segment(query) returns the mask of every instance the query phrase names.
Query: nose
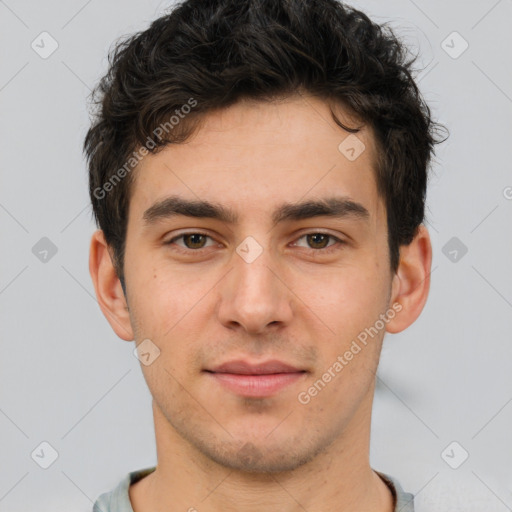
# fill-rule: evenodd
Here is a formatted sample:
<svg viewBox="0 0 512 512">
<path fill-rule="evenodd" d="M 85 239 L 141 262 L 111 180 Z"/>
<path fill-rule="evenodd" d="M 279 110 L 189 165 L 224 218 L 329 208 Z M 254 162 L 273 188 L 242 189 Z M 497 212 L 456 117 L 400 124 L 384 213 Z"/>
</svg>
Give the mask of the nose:
<svg viewBox="0 0 512 512">
<path fill-rule="evenodd" d="M 220 283 L 220 302 L 217 312 L 219 320 L 223 325 L 231 329 L 244 329 L 247 333 L 256 334 L 261 334 L 269 329 L 282 327 L 290 322 L 292 317 L 292 307 L 291 302 L 293 295 L 287 285 L 284 273 L 272 258 L 269 252 L 265 249 L 257 259 L 249 263 L 236 253 L 233 254 L 232 269 Z"/>
</svg>

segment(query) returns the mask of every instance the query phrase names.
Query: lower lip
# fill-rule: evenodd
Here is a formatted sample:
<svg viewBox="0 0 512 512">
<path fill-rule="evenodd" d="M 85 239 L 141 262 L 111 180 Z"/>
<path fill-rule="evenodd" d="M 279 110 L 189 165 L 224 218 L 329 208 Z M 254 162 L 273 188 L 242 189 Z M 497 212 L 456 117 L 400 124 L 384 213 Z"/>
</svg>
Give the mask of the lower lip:
<svg viewBox="0 0 512 512">
<path fill-rule="evenodd" d="M 233 392 L 248 397 L 267 397 L 273 395 L 287 386 L 303 378 L 306 372 L 300 372 L 258 375 L 247 375 L 224 373 L 218 373 L 208 372 L 209 375 L 217 380 L 223 386 Z"/>
</svg>

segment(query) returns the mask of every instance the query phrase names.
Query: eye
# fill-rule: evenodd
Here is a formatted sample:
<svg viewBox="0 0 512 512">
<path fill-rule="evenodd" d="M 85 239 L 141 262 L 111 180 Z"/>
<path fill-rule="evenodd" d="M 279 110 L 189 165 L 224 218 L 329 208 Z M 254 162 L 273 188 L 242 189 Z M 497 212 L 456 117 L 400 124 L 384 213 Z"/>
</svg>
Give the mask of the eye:
<svg viewBox="0 0 512 512">
<path fill-rule="evenodd" d="M 311 252 L 320 253 L 329 253 L 340 248 L 339 246 L 345 244 L 344 241 L 330 234 L 321 232 L 313 232 L 302 235 L 293 245 L 299 247 L 303 247 Z M 189 252 L 197 252 L 210 246 L 216 246 L 215 241 L 207 234 L 199 232 L 187 232 L 174 237 L 167 241 L 164 245 L 174 245 L 178 251 Z M 305 239 L 308 246 L 301 246 L 298 242 Z M 207 245 L 208 238 L 211 242 L 210 245 Z M 176 243 L 180 241 L 183 243 Z"/>
<path fill-rule="evenodd" d="M 339 248 L 339 245 L 343 245 L 345 242 L 342 240 L 329 234 L 320 232 L 313 232 L 301 236 L 298 240 L 306 239 L 306 242 L 309 246 L 310 250 L 316 252 L 320 251 L 328 253 Z M 328 245 L 329 240 L 333 240 L 333 244 Z M 296 242 L 294 245 L 300 246 Z"/>
<path fill-rule="evenodd" d="M 213 241 L 211 237 L 203 233 L 199 232 L 191 232 L 187 233 L 184 233 L 171 239 L 164 244 L 169 245 L 174 244 L 183 249 L 196 250 L 202 249 L 206 247 L 206 240 L 209 239 Z M 174 243 L 182 238 L 184 245 Z"/>
</svg>

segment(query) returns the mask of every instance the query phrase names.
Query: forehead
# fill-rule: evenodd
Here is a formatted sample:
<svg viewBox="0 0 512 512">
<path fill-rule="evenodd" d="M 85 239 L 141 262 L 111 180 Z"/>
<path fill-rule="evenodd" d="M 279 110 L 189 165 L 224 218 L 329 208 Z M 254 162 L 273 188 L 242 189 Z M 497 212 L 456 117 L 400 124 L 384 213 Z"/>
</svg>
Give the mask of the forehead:
<svg viewBox="0 0 512 512">
<path fill-rule="evenodd" d="M 325 101 L 309 96 L 297 96 L 270 102 L 244 101 L 227 108 L 206 113 L 195 132 L 184 143 L 170 144 L 158 153 L 147 155 L 137 167 L 131 197 L 130 212 L 142 220 L 147 209 L 169 196 L 179 196 L 191 200 L 203 200 L 228 206 L 239 218 L 247 211 L 258 211 L 260 215 L 276 218 L 271 206 L 293 203 L 311 198 L 340 196 L 361 204 L 374 216 L 379 215 L 380 199 L 377 193 L 374 168 L 376 151 L 372 131 L 364 125 L 357 134 L 351 134 L 338 126 L 332 118 L 329 106 Z M 338 119 L 348 127 L 361 126 L 338 105 L 334 105 L 333 110 Z"/>
</svg>

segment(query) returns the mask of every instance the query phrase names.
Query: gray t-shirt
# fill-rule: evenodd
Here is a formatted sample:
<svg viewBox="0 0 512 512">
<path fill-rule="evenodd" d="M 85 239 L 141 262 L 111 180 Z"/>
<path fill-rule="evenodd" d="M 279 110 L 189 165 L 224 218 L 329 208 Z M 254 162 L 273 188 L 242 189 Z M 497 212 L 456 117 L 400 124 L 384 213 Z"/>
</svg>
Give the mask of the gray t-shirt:
<svg viewBox="0 0 512 512">
<path fill-rule="evenodd" d="M 93 512 L 133 512 L 129 496 L 129 486 L 146 476 L 155 470 L 155 466 L 129 473 L 118 485 L 115 489 L 110 492 L 102 494 L 97 500 L 94 505 Z M 378 474 L 388 486 L 391 490 L 395 498 L 395 507 L 394 512 L 414 512 L 413 494 L 404 492 L 397 480 L 390 476 L 381 472 L 377 472 Z"/>
</svg>

